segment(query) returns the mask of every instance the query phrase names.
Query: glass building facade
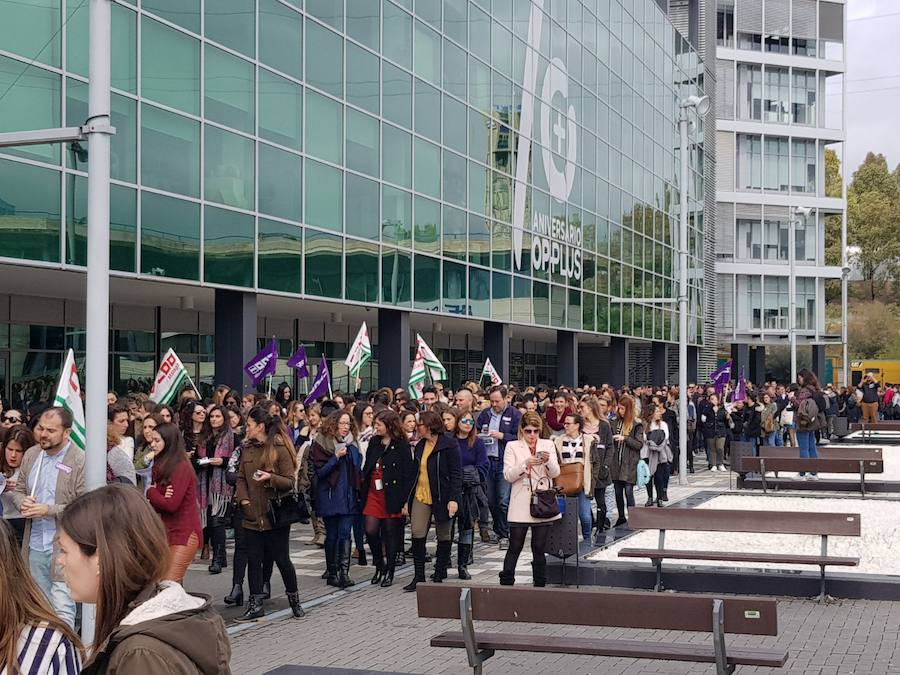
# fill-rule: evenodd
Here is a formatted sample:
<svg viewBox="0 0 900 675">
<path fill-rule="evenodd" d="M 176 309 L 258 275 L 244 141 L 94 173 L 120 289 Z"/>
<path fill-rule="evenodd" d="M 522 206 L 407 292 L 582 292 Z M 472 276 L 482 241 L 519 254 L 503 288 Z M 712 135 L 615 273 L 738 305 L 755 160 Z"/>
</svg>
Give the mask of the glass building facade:
<svg viewBox="0 0 900 675">
<path fill-rule="evenodd" d="M 113 3 L 111 214 L 111 265 L 116 276 L 168 279 L 216 287 L 660 341 L 677 341 L 677 319 L 672 305 L 641 303 L 639 299 L 675 297 L 677 280 L 678 166 L 677 101 L 703 90 L 702 63 L 653 0 L 147 0 Z M 0 131 L 82 124 L 86 118 L 88 6 L 80 0 L 0 0 Z M 77 144 L 7 149 L 0 156 L 0 258 L 78 270 L 86 264 L 86 149 Z M 692 134 L 690 192 L 691 344 L 702 345 L 703 129 Z"/>
</svg>

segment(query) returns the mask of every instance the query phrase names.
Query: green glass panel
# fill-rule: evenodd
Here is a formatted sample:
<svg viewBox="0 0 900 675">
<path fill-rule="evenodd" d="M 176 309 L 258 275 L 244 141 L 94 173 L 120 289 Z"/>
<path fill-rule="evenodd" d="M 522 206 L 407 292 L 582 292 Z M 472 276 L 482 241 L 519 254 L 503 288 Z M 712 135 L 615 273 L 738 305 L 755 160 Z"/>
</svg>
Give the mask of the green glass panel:
<svg viewBox="0 0 900 675">
<path fill-rule="evenodd" d="M 491 221 L 481 216 L 469 213 L 468 220 L 469 261 L 473 263 L 486 266 L 490 266 L 491 246 Z"/>
<path fill-rule="evenodd" d="M 416 197 L 414 201 L 415 209 L 414 213 L 415 220 L 414 231 L 415 247 L 417 251 L 440 254 L 440 239 L 441 229 L 440 218 L 441 208 L 439 203 L 422 197 Z"/>
<path fill-rule="evenodd" d="M 60 0 L 21 1 L 17 0 L 3 0 L 0 4 L 0 16 L 4 17 L 0 23 L 0 44 L 3 49 L 23 57 L 60 68 L 61 50 L 60 23 L 61 17 Z"/>
<path fill-rule="evenodd" d="M 122 5 L 113 2 L 111 9 L 111 83 L 112 87 L 136 93 L 137 82 L 136 13 Z M 66 25 L 66 71 L 88 77 L 88 66 L 89 6 L 87 2 L 81 3 L 77 10 L 73 7 L 77 3 L 69 1 L 69 14 Z"/>
<path fill-rule="evenodd" d="M 142 21 L 141 72 L 141 93 L 145 97 L 190 113 L 199 114 L 200 86 L 200 60 L 199 41 L 145 16 Z"/>
<path fill-rule="evenodd" d="M 343 239 L 339 236 L 306 229 L 305 234 L 305 292 L 310 295 L 337 298 L 342 297 L 342 259 L 343 255 L 342 246 Z"/>
<path fill-rule="evenodd" d="M 354 39 L 374 50 L 378 51 L 380 44 L 380 26 L 381 0 L 351 0 L 346 6 L 347 16 L 347 34 Z"/>
<path fill-rule="evenodd" d="M 306 83 L 316 87 L 339 98 L 343 97 L 343 39 L 335 33 L 313 22 L 308 22 L 306 26 Z"/>
<path fill-rule="evenodd" d="M 608 298 L 604 296 L 597 296 L 596 324 L 596 330 L 601 333 L 610 333 L 609 314 Z"/>
<path fill-rule="evenodd" d="M 444 257 L 452 258 L 465 261 L 467 254 L 467 217 L 465 212 L 445 205 L 443 209 L 443 233 L 442 244 Z"/>
<path fill-rule="evenodd" d="M 491 310 L 491 314 L 494 319 L 501 319 L 510 320 L 512 317 L 511 313 L 512 283 L 512 278 L 507 274 L 503 274 L 493 271 L 492 276 L 491 297 L 492 295 Z"/>
<path fill-rule="evenodd" d="M 466 162 L 465 158 L 445 150 L 443 153 L 443 197 L 445 201 L 460 206 L 465 206 L 466 202 L 466 190 L 467 186 L 466 171 Z"/>
<path fill-rule="evenodd" d="M 467 95 L 467 55 L 461 48 L 445 39 L 443 45 L 443 85 L 445 90 L 464 100 Z"/>
<path fill-rule="evenodd" d="M 482 317 L 490 317 L 490 287 L 491 275 L 490 271 L 474 267 L 469 267 L 469 314 Z"/>
<path fill-rule="evenodd" d="M 532 282 L 530 279 L 518 276 L 513 276 L 513 298 L 512 317 L 513 321 L 523 323 L 532 323 L 534 319 L 534 304 L 532 298 Z"/>
<path fill-rule="evenodd" d="M 307 91 L 306 103 L 305 148 L 308 153 L 322 159 L 335 163 L 341 163 L 343 158 L 343 105 L 331 99 L 311 91 Z"/>
<path fill-rule="evenodd" d="M 412 228 L 412 197 L 409 192 L 385 185 L 382 189 L 382 240 L 387 243 L 399 244 L 400 246 L 407 247 L 411 246 Z"/>
<path fill-rule="evenodd" d="M 250 133 L 254 133 L 255 87 L 255 69 L 253 64 L 207 44 L 205 54 L 205 115 L 208 119 L 233 128 Z"/>
<path fill-rule="evenodd" d="M 256 4 L 254 0 L 216 0 L 205 4 L 205 27 L 206 37 L 234 50 L 251 57 L 255 57 L 255 37 L 256 29 L 255 22 Z"/>
<path fill-rule="evenodd" d="M 251 139 L 211 126 L 205 126 L 205 196 L 208 200 L 248 210 L 254 209 L 255 203 L 254 185 L 255 181 L 255 142 Z"/>
<path fill-rule="evenodd" d="M 344 3 L 339 0 L 306 0 L 306 9 L 307 13 L 326 23 L 339 31 L 343 31 L 344 15 Z M 357 0 L 350 0 L 350 5 Z"/>
<path fill-rule="evenodd" d="M 566 306 L 566 315 L 568 327 L 575 330 L 580 330 L 582 326 L 583 320 L 581 309 L 581 292 L 576 289 L 568 289 L 568 303 Z"/>
<path fill-rule="evenodd" d="M 426 194 L 435 198 L 440 198 L 441 191 L 440 150 L 438 146 L 416 137 L 414 146 L 415 154 L 414 158 L 415 176 L 414 184 L 416 191 Z"/>
<path fill-rule="evenodd" d="M 468 5 L 467 0 L 444 0 L 444 31 L 447 36 L 451 38 L 464 47 L 468 45 L 468 37 L 467 33 L 468 23 L 468 18 L 467 13 Z"/>
<path fill-rule="evenodd" d="M 302 218 L 301 198 L 302 192 L 302 157 L 263 143 L 259 143 L 259 171 L 258 206 L 259 212 L 299 222 Z"/>
<path fill-rule="evenodd" d="M 200 32 L 201 23 L 200 14 L 200 0 L 141 0 L 142 8 L 196 33 Z"/>
<path fill-rule="evenodd" d="M 200 230 L 200 213 L 198 204 L 147 192 L 142 192 L 141 200 L 141 272 L 152 276 L 171 277 L 195 280 L 199 280 Z"/>
<path fill-rule="evenodd" d="M 345 256 L 346 299 L 351 300 L 372 303 L 377 303 L 379 296 L 379 270 L 380 260 L 379 247 L 377 243 L 369 243 L 346 239 Z"/>
<path fill-rule="evenodd" d="M 415 131 L 436 141 L 440 142 L 441 126 L 441 95 L 439 91 L 422 81 L 417 79 L 415 83 Z"/>
<path fill-rule="evenodd" d="M 512 227 L 506 224 L 493 221 L 491 225 L 492 229 L 492 252 L 491 256 L 493 268 L 505 271 L 510 271 L 512 263 Z"/>
<path fill-rule="evenodd" d="M 467 269 L 465 265 L 443 260 L 442 311 L 454 314 L 468 315 L 467 306 Z"/>
<path fill-rule="evenodd" d="M 483 166 L 470 161 L 468 171 L 468 199 L 469 209 L 483 214 L 487 212 L 486 205 L 490 205 L 490 196 L 487 190 L 488 181 L 490 178 L 490 170 Z"/>
<path fill-rule="evenodd" d="M 258 260 L 258 287 L 277 291 L 301 293 L 302 247 L 302 229 L 297 226 L 269 220 L 261 217 L 258 220 Z"/>
<path fill-rule="evenodd" d="M 301 15 L 276 0 L 259 0 L 259 61 L 298 79 L 303 78 L 303 20 Z"/>
<path fill-rule="evenodd" d="M 543 282 L 534 281 L 532 287 L 533 301 L 534 323 L 541 325 L 547 325 L 550 321 L 550 290 L 548 284 Z"/>
<path fill-rule="evenodd" d="M 346 233 L 375 240 L 377 241 L 379 236 L 379 183 L 348 172 L 346 178 Z"/>
<path fill-rule="evenodd" d="M 302 146 L 302 112 L 303 88 L 294 82 L 263 69 L 259 69 L 259 136 L 284 146 L 300 150 Z"/>
<path fill-rule="evenodd" d="M 467 144 L 467 118 L 466 105 L 444 94 L 443 101 L 444 110 L 443 125 L 443 138 L 444 144 L 462 154 L 466 154 Z"/>
<path fill-rule="evenodd" d="M 133 189 L 113 184 L 110 187 L 110 269 L 128 272 L 135 272 L 137 192 Z M 66 234 L 66 263 L 87 266 L 87 179 L 70 173 L 66 178 L 67 201 Z"/>
<path fill-rule="evenodd" d="M 136 149 L 137 141 L 136 118 L 136 103 L 133 99 L 117 94 L 111 94 L 111 123 L 116 129 L 116 134 L 111 137 L 110 160 L 110 178 L 132 182 L 136 182 Z M 70 126 L 81 125 L 88 117 L 88 84 L 68 78 L 66 84 L 66 124 Z M 73 144 L 67 144 L 63 146 L 66 156 L 66 163 L 71 168 L 87 171 L 88 160 L 87 143 L 80 143 L 78 148 Z"/>
<path fill-rule="evenodd" d="M 348 102 L 377 114 L 379 110 L 379 91 L 380 63 L 377 56 L 351 43 L 347 43 L 347 89 L 346 96 Z"/>
<path fill-rule="evenodd" d="M 415 0 L 415 11 L 417 15 L 425 20 L 437 30 L 441 30 L 441 0 Z"/>
<path fill-rule="evenodd" d="M 383 63 L 382 106 L 383 116 L 387 119 L 407 128 L 412 128 L 412 79 L 410 75 L 388 63 Z"/>
<path fill-rule="evenodd" d="M 415 46 L 414 71 L 416 75 L 436 85 L 441 86 L 441 39 L 438 33 L 417 20 L 415 26 Z"/>
<path fill-rule="evenodd" d="M 342 207 L 343 201 L 342 171 L 308 159 L 305 166 L 305 217 L 304 221 L 308 224 L 336 231 L 341 231 L 343 227 Z"/>
<path fill-rule="evenodd" d="M 382 251 L 382 302 L 385 304 L 409 307 L 411 299 L 411 256 L 409 252 L 384 247 Z"/>
<path fill-rule="evenodd" d="M 33 66 L 27 67 L 23 63 L 0 55 L 0 92 L 5 92 L 0 101 L 0 132 L 19 131 L 41 128 L 55 128 L 61 126 L 60 85 L 60 76 Z M 59 145 L 37 145 L 18 148 L 3 148 L 4 152 L 49 162 L 59 163 Z M 83 118 L 78 124 L 83 124 Z"/>
<path fill-rule="evenodd" d="M 379 177 L 380 156 L 379 122 L 375 118 L 352 109 L 347 108 L 346 163 L 347 167 L 370 175 L 375 177 Z"/>
<path fill-rule="evenodd" d="M 143 103 L 142 108 L 142 128 L 141 179 L 143 185 L 195 197 L 199 197 L 200 151 L 200 127 L 199 123 L 176 114 Z"/>
<path fill-rule="evenodd" d="M 205 210 L 204 227 L 204 276 L 206 282 L 246 287 L 253 287 L 255 228 L 254 217 L 243 213 L 207 206 Z"/>
<path fill-rule="evenodd" d="M 389 2 L 385 2 L 383 6 L 383 56 L 408 69 L 412 67 L 412 19 L 410 15 Z"/>
<path fill-rule="evenodd" d="M 468 100 L 470 104 L 477 109 L 486 112 L 491 111 L 491 81 L 489 68 L 484 64 L 469 56 L 468 81 Z"/>
<path fill-rule="evenodd" d="M 472 52 L 486 62 L 490 62 L 491 58 L 491 21 L 489 15 L 476 6 L 470 3 L 469 21 L 468 25 L 469 29 L 469 42 Z"/>
<path fill-rule="evenodd" d="M 390 148 L 390 152 L 382 154 L 382 176 L 384 180 L 396 183 L 405 187 L 411 187 L 412 181 L 412 139 L 410 134 L 386 124 L 382 124 L 382 140 L 385 148 Z"/>
<path fill-rule="evenodd" d="M 441 259 L 416 254 L 414 261 L 415 269 L 415 287 L 414 308 L 435 311 L 440 311 L 441 283 Z"/>
<path fill-rule="evenodd" d="M 61 226 L 60 203 L 60 175 L 58 171 L 31 166 L 5 159 L 0 159 L 0 230 L 0 250 L 4 257 L 50 262 L 58 262 L 60 258 L 60 232 Z"/>
</svg>

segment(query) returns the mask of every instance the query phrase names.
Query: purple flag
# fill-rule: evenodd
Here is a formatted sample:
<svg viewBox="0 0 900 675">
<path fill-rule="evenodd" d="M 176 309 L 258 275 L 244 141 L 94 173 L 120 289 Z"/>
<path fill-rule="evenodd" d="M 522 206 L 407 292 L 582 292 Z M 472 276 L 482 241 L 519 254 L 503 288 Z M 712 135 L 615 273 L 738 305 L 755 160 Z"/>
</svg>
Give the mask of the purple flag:
<svg viewBox="0 0 900 675">
<path fill-rule="evenodd" d="M 724 390 L 725 385 L 731 380 L 732 361 L 730 358 L 729 360 L 712 372 L 709 379 L 714 384 L 716 393 L 717 395 L 721 396 Z"/>
<path fill-rule="evenodd" d="M 739 380 L 732 400 L 735 402 L 740 401 L 744 401 L 746 398 L 746 381 L 744 375 L 744 367 L 741 365 Z"/>
<path fill-rule="evenodd" d="M 287 363 L 288 367 L 293 368 L 298 371 L 298 377 L 305 378 L 309 376 L 308 360 L 305 348 L 302 344 L 297 351 L 291 356 Z"/>
<path fill-rule="evenodd" d="M 277 345 L 274 337 L 266 347 L 265 347 L 244 366 L 244 370 L 250 378 L 253 386 L 256 387 L 267 375 L 271 375 L 275 373 L 277 365 Z"/>
<path fill-rule="evenodd" d="M 330 394 L 330 375 L 326 358 L 323 355 L 314 381 L 308 395 L 304 401 L 304 405 L 308 406 L 316 402 L 317 399 Z"/>
</svg>

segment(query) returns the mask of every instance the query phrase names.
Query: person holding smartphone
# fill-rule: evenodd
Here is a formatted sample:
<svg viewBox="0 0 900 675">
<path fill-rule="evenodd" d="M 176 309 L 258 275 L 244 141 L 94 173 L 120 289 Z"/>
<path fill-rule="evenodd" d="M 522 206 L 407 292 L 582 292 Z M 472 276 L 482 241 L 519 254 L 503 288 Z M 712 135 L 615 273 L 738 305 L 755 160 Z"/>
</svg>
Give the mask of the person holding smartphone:
<svg viewBox="0 0 900 675">
<path fill-rule="evenodd" d="M 559 475 L 560 471 L 555 444 L 552 440 L 539 438 L 543 426 L 541 416 L 531 410 L 522 416 L 518 431 L 518 440 L 509 442 L 505 448 L 503 474 L 505 479 L 511 486 L 507 520 L 509 525 L 509 545 L 499 577 L 501 585 L 514 585 L 515 571 L 529 528 L 531 532 L 533 583 L 536 588 L 546 586 L 546 560 L 545 553 L 551 524 L 561 518 L 561 513 L 549 519 L 537 519 L 532 516 L 530 508 L 533 492 L 542 489 L 549 489 L 552 485 L 552 479 Z"/>
</svg>

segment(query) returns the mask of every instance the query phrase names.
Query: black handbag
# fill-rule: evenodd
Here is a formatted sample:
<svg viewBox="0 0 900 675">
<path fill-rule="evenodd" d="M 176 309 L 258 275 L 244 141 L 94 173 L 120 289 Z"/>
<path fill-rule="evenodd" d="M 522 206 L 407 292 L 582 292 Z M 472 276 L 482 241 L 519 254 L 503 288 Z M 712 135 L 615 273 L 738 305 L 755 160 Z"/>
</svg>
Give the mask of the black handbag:
<svg viewBox="0 0 900 675">
<path fill-rule="evenodd" d="M 528 476 L 531 491 L 530 510 L 530 514 L 533 518 L 540 519 L 549 519 L 560 515 L 560 511 L 557 496 L 557 490 L 552 487 L 552 481 L 546 477 L 539 479 L 536 490 L 532 484 L 530 470 Z M 547 489 L 541 489 L 541 483 L 546 480 L 551 487 Z"/>
<path fill-rule="evenodd" d="M 298 522 L 309 523 L 310 517 L 310 508 L 304 495 L 296 491 L 292 491 L 270 499 L 268 503 L 267 515 L 273 529 L 293 524 Z"/>
</svg>

